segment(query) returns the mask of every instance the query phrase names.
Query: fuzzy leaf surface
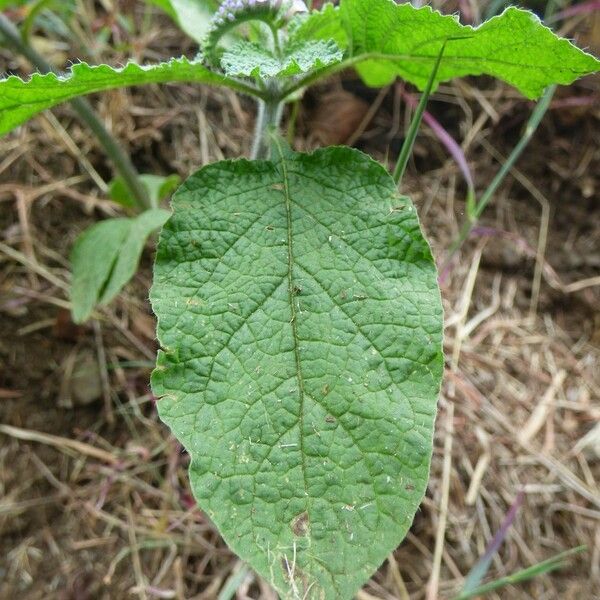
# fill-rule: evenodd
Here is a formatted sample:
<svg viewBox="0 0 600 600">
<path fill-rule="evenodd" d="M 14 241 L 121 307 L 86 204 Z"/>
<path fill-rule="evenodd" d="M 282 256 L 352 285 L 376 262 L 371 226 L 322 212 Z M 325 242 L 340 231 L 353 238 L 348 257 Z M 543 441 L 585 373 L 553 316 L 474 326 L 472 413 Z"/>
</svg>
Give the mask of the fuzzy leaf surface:
<svg viewBox="0 0 600 600">
<path fill-rule="evenodd" d="M 349 599 L 405 536 L 426 488 L 432 447 L 433 426 L 442 368 L 442 311 L 433 260 L 409 198 L 399 196 L 392 179 L 382 166 L 354 149 L 329 148 L 310 154 L 283 153 L 274 161 L 226 161 L 207 166 L 187 180 L 173 198 L 173 215 L 163 228 L 158 246 L 151 300 L 158 319 L 158 335 L 162 348 L 151 380 L 160 415 L 191 455 L 190 480 L 197 502 L 218 527 L 228 545 L 278 589 L 283 598 Z"/>
<path fill-rule="evenodd" d="M 71 253 L 72 275 L 71 297 L 73 320 L 77 323 L 81 323 L 88 319 L 96 305 L 109 303 L 130 280 L 135 273 L 146 241 L 152 232 L 161 227 L 170 215 L 169 211 L 158 209 L 150 209 L 133 218 L 115 218 L 102 221 L 85 230 L 78 238 Z"/>
<path fill-rule="evenodd" d="M 237 42 L 230 50 L 225 51 L 221 59 L 221 65 L 228 76 L 268 77 L 287 77 L 304 73 L 340 62 L 344 55 L 333 40 L 308 40 L 297 43 L 293 43 L 285 48 L 281 58 L 277 57 L 263 45 L 246 41 Z"/>
<path fill-rule="evenodd" d="M 487 74 L 511 84 L 529 98 L 538 98 L 547 86 L 553 84 L 569 84 L 580 77 L 600 70 L 600 61 L 581 50 L 567 40 L 556 35 L 529 11 L 513 7 L 477 27 L 461 25 L 455 16 L 441 14 L 427 6 L 417 9 L 409 3 L 396 4 L 393 0 L 342 0 L 338 10 L 328 6 L 321 12 L 312 14 L 299 28 L 297 35 L 306 39 L 335 39 L 346 51 L 348 57 L 373 56 L 373 58 L 357 64 L 356 69 L 367 84 L 373 86 L 385 86 L 399 76 L 424 90 L 442 45 L 447 42 L 443 57 L 436 78 L 436 84 L 461 76 Z"/>
<path fill-rule="evenodd" d="M 0 81 L 0 135 L 3 135 L 42 111 L 79 96 L 110 89 L 153 83 L 178 82 L 206 83 L 216 85 L 223 81 L 221 76 L 209 70 L 199 62 L 181 58 L 153 65 L 139 65 L 132 62 L 121 68 L 114 68 L 107 65 L 91 66 L 85 63 L 76 64 L 66 75 L 44 74 L 35 73 L 27 81 L 13 75 Z"/>
</svg>

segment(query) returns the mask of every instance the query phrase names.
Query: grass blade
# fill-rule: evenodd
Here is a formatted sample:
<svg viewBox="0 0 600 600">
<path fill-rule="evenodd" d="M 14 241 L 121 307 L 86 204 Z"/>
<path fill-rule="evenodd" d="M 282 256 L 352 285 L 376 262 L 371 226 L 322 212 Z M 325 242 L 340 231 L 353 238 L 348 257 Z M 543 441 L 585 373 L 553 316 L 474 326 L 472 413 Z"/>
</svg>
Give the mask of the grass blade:
<svg viewBox="0 0 600 600">
<path fill-rule="evenodd" d="M 546 560 L 519 571 L 515 573 L 484 584 L 468 592 L 460 592 L 462 593 L 453 600 L 467 600 L 474 597 L 483 595 L 508 585 L 522 583 L 531 579 L 548 573 L 565 566 L 565 559 L 582 552 L 586 550 L 587 546 L 583 545 L 560 553 Z"/>
<path fill-rule="evenodd" d="M 405 171 L 422 120 L 426 105 L 430 96 L 437 73 L 445 48 L 446 44 L 444 43 L 441 48 L 431 73 L 426 87 L 422 94 L 415 113 L 413 117 L 403 144 L 393 172 L 393 178 L 396 184 L 399 186 Z"/>
</svg>

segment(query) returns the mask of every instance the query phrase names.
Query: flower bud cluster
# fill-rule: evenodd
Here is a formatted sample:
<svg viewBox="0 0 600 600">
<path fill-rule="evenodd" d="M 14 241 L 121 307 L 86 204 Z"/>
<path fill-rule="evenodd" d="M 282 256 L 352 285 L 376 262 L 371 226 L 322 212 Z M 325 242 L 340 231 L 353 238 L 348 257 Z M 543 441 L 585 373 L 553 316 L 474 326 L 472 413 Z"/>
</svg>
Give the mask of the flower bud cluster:
<svg viewBox="0 0 600 600">
<path fill-rule="evenodd" d="M 275 18 L 278 14 L 282 4 L 282 0 L 224 0 L 217 11 L 213 19 L 211 26 L 212 29 L 217 29 L 228 23 L 233 23 L 242 17 L 246 18 L 250 16 L 263 16 L 271 15 Z"/>
<path fill-rule="evenodd" d="M 309 12 L 303 0 L 224 0 L 219 7 L 212 20 L 204 46 L 204 53 L 209 61 L 218 63 L 218 55 L 217 46 L 220 39 L 228 30 L 237 25 L 250 20 L 260 20 L 272 27 L 279 28 L 297 14 Z"/>
</svg>

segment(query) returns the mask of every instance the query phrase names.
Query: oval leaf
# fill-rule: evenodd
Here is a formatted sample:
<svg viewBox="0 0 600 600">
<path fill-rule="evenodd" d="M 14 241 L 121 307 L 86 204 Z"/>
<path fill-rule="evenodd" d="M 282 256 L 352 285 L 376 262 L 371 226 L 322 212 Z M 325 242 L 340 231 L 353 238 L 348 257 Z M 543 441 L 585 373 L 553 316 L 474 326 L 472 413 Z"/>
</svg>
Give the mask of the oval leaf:
<svg viewBox="0 0 600 600">
<path fill-rule="evenodd" d="M 133 218 L 118 218 L 108 219 L 95 224 L 79 235 L 71 253 L 72 273 L 71 299 L 73 319 L 75 323 L 82 323 L 88 319 L 96 305 L 110 303 L 129 281 L 136 272 L 145 243 L 152 232 L 160 228 L 171 215 L 168 211 L 160 209 L 150 209 Z"/>
<path fill-rule="evenodd" d="M 191 455 L 190 480 L 195 497 L 231 547 L 279 590 L 284 598 L 349 598 L 405 536 L 426 488 L 438 391 L 442 372 L 442 310 L 433 261 L 410 200 L 398 196 L 393 181 L 383 167 L 356 150 L 331 147 L 311 154 L 290 154 L 275 161 L 226 161 L 206 167 L 188 179 L 173 199 L 174 214 L 164 227 L 159 241 L 151 299 L 158 318 L 158 335 L 162 346 L 152 383 L 161 416 Z"/>
</svg>

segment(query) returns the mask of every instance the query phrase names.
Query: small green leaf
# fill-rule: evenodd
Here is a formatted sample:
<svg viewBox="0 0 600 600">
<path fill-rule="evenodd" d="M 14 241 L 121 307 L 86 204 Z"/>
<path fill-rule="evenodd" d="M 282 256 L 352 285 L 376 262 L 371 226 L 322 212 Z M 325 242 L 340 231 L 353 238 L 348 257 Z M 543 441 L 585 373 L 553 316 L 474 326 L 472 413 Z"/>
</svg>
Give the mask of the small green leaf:
<svg viewBox="0 0 600 600">
<path fill-rule="evenodd" d="M 158 207 L 160 202 L 172 194 L 179 185 L 181 181 L 180 177 L 176 174 L 168 176 L 159 176 L 151 174 L 141 174 L 139 178 L 143 186 L 146 188 L 150 202 L 153 207 Z M 111 199 L 116 202 L 128 208 L 135 208 L 137 203 L 122 177 L 118 176 L 111 181 L 108 192 Z"/>
<path fill-rule="evenodd" d="M 190 480 L 195 497 L 233 550 L 276 586 L 283 598 L 349 599 L 406 535 L 427 485 L 437 398 L 442 371 L 442 310 L 434 264 L 410 200 L 398 195 L 392 178 L 380 164 L 350 148 L 329 148 L 310 154 L 282 153 L 276 161 L 226 161 L 207 166 L 187 180 L 173 198 L 173 214 L 160 235 L 151 300 L 158 319 L 158 334 L 162 349 L 151 381 L 161 416 L 191 455 Z"/>
<path fill-rule="evenodd" d="M 281 58 L 277 57 L 263 45 L 246 41 L 237 42 L 231 49 L 224 52 L 221 61 L 222 68 L 230 76 L 265 77 L 263 78 L 287 77 L 304 73 L 340 62 L 343 56 L 342 52 L 333 41 L 317 40 L 309 40 L 293 43 L 285 47 Z"/>
<path fill-rule="evenodd" d="M 116 296 L 135 273 L 147 238 L 164 224 L 170 216 L 170 212 L 162 209 L 151 209 L 144 212 L 135 218 L 130 220 L 130 227 L 126 237 L 122 243 L 112 271 L 99 300 L 99 304 L 107 304 Z"/>
<path fill-rule="evenodd" d="M 107 219 L 90 227 L 79 236 L 71 252 L 72 274 L 72 284 L 71 295 L 73 319 L 77 324 L 86 321 L 97 304 L 106 304 L 114 298 L 135 273 L 146 240 L 151 233 L 162 226 L 171 214 L 167 210 L 151 209 L 132 219 L 126 218 Z"/>
<path fill-rule="evenodd" d="M 27 82 L 14 75 L 0 81 L 0 136 L 26 121 L 39 112 L 82 95 L 109 89 L 143 84 L 171 82 L 170 81 L 204 83 L 216 85 L 222 82 L 223 77 L 210 71 L 197 60 L 191 62 L 186 57 L 159 64 L 142 66 L 132 62 L 121 68 L 114 68 L 107 65 L 90 66 L 85 63 L 74 65 L 69 73 L 58 76 L 52 73 L 43 75 L 35 73 Z"/>
<path fill-rule="evenodd" d="M 171 17 L 188 36 L 200 44 L 202 43 L 208 31 L 210 24 L 210 19 L 218 6 L 218 2 L 213 0 L 146 0 L 159 7 Z"/>
<path fill-rule="evenodd" d="M 399 76 L 424 90 L 442 45 L 447 42 L 435 84 L 460 76 L 486 74 L 494 76 L 516 87 L 527 97 L 537 99 L 550 84 L 569 84 L 580 77 L 600 70 L 600 61 L 579 49 L 567 40 L 557 36 L 529 11 L 512 7 L 476 28 L 461 25 L 455 16 L 443 15 L 427 6 L 417 9 L 409 3 L 398 4 L 391 0 L 342 0 L 338 11 L 327 6 L 324 11 L 309 16 L 296 34 L 303 39 L 336 39 L 348 56 L 358 61 L 356 69 L 368 85 L 385 86 Z M 347 41 L 344 45 L 342 30 Z"/>
<path fill-rule="evenodd" d="M 71 254 L 72 275 L 71 299 L 73 320 L 77 323 L 85 322 L 98 302 L 101 293 L 109 277 L 120 248 L 130 229 L 129 219 L 123 218 L 105 220 L 96 224 L 87 229 L 77 238 Z"/>
</svg>

